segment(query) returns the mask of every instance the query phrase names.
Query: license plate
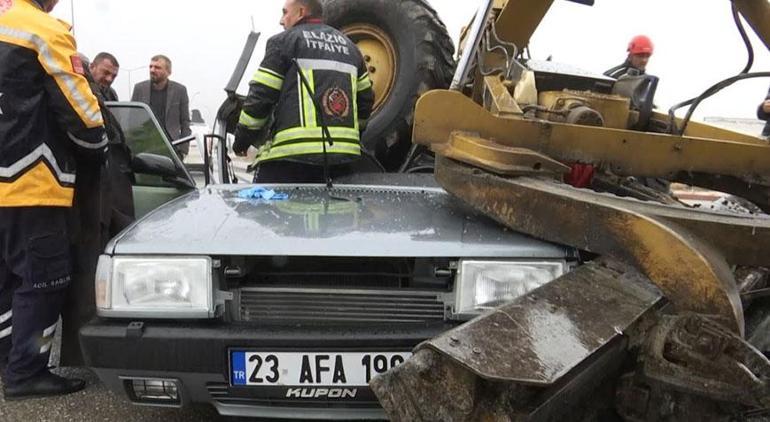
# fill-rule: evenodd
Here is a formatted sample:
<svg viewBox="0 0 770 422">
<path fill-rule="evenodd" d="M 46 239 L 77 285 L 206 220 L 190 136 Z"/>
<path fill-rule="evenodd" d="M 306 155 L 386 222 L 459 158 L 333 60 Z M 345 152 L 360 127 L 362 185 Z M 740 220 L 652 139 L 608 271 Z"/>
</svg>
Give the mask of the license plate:
<svg viewBox="0 0 770 422">
<path fill-rule="evenodd" d="M 328 387 L 352 387 L 367 386 L 370 380 L 378 375 L 382 374 L 406 361 L 412 354 L 407 352 L 385 353 L 304 353 L 254 352 L 239 350 L 233 350 L 230 357 L 232 386 L 268 386 L 309 387 L 321 386 Z"/>
</svg>

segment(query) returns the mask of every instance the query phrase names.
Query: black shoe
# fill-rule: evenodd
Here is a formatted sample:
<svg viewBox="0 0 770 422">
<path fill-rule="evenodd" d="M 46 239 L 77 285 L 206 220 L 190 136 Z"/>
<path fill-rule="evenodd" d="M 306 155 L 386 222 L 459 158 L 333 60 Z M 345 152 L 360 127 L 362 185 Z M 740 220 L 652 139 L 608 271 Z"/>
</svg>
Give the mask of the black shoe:
<svg viewBox="0 0 770 422">
<path fill-rule="evenodd" d="M 74 378 L 72 379 L 64 378 L 46 371 L 42 374 L 15 386 L 4 386 L 5 401 L 14 401 L 55 396 L 65 395 L 80 391 L 85 388 L 86 384 L 84 380 Z"/>
</svg>

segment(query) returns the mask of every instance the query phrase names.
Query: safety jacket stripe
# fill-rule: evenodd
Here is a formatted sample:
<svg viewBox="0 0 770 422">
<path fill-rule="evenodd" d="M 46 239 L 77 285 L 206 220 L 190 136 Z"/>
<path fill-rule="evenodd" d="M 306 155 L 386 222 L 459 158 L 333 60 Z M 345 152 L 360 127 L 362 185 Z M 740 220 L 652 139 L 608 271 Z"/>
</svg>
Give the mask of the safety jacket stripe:
<svg viewBox="0 0 770 422">
<path fill-rule="evenodd" d="M 284 79 L 275 75 L 274 73 L 270 72 L 263 68 L 261 68 L 253 75 L 253 82 L 261 84 L 273 89 L 279 91 L 283 88 Z"/>
<path fill-rule="evenodd" d="M 91 143 L 80 139 L 68 131 L 67 134 L 71 141 L 81 148 L 97 150 L 104 148 L 109 144 L 109 140 L 106 134 L 104 134 L 101 140 L 98 144 Z"/>
<path fill-rule="evenodd" d="M 74 187 L 64 185 L 56 177 L 48 164 L 43 159 L 9 183 L 0 182 L 0 207 L 4 208 L 11 207 L 29 207 L 38 206 L 71 207 L 74 195 Z"/>
<path fill-rule="evenodd" d="M 337 202 L 329 203 L 313 204 L 291 201 L 276 202 L 275 205 L 281 212 L 297 215 L 316 214 L 349 214 L 357 212 L 359 208 L 359 204 L 355 202 Z"/>
<path fill-rule="evenodd" d="M 278 72 L 277 72 L 265 67 L 260 67 L 259 70 L 275 77 L 283 81 L 285 77 Z"/>
<path fill-rule="evenodd" d="M 11 310 L 0 316 L 0 324 L 2 324 L 6 322 L 12 318 L 12 310 Z"/>
<path fill-rule="evenodd" d="M 44 344 L 43 344 L 39 351 L 39 354 L 45 354 L 49 352 L 52 346 L 52 340 L 51 340 Z"/>
<path fill-rule="evenodd" d="M 76 174 L 66 173 L 60 169 L 52 151 L 46 144 L 42 144 L 26 156 L 17 161 L 12 165 L 8 167 L 0 167 L 0 178 L 11 179 L 19 175 L 26 169 L 42 158 L 49 164 L 56 174 L 57 179 L 63 183 L 74 184 L 76 180 Z"/>
<path fill-rule="evenodd" d="M 357 89 L 353 89 L 353 116 L 355 116 L 354 121 L 354 129 L 360 132 L 360 123 L 358 117 L 358 92 L 361 91 Z M 355 75 L 351 75 L 352 81 L 352 86 L 356 86 L 357 82 L 356 81 Z"/>
<path fill-rule="evenodd" d="M 297 81 L 298 104 L 299 114 L 299 123 L 301 127 L 305 127 L 304 112 L 304 106 L 303 89 L 302 82 L 298 76 Z M 299 72 L 298 75 L 299 76 Z"/>
<path fill-rule="evenodd" d="M 263 128 L 267 122 L 269 118 L 263 118 L 261 119 L 253 117 L 244 111 L 242 111 L 239 120 L 239 124 L 244 126 L 249 129 L 253 130 L 257 130 Z"/>
<path fill-rule="evenodd" d="M 309 141 L 304 143 L 274 146 L 260 156 L 257 160 L 258 163 L 266 161 L 302 155 L 323 154 L 324 146 L 318 141 Z M 337 142 L 332 145 L 326 145 L 326 152 L 330 154 L 361 155 L 360 145 L 356 144 Z"/>
<path fill-rule="evenodd" d="M 276 134 L 273 140 L 273 145 L 279 145 L 284 142 L 301 139 L 310 139 L 319 140 L 323 137 L 322 128 L 292 128 L 280 132 Z M 359 131 L 353 128 L 341 127 L 329 127 L 329 132 L 333 140 L 342 139 L 349 139 L 357 142 L 360 138 Z"/>
<path fill-rule="evenodd" d="M 50 337 L 55 333 L 58 322 L 57 322 L 47 328 L 43 331 L 43 337 L 46 338 Z"/>
<path fill-rule="evenodd" d="M 6 338 L 12 334 L 12 328 L 13 328 L 12 326 L 0 331 L 0 339 Z"/>
<path fill-rule="evenodd" d="M 368 73 L 366 76 L 365 74 L 363 79 L 359 79 L 356 84 L 357 88 L 357 91 L 361 92 L 366 90 L 372 88 L 373 85 L 371 80 L 368 76 Z"/>
<path fill-rule="evenodd" d="M 314 93 L 315 89 L 314 75 L 312 70 L 303 70 L 302 71 L 310 87 L 310 92 L 303 83 L 301 86 L 303 99 L 303 113 L 304 127 L 313 128 L 318 126 L 317 121 L 317 114 L 311 92 Z"/>
<path fill-rule="evenodd" d="M 297 62 L 302 69 L 309 70 L 326 70 L 335 71 L 357 75 L 358 71 L 354 65 L 342 62 L 330 60 L 306 59 L 298 59 Z"/>
<path fill-rule="evenodd" d="M 0 39 L 9 41 L 11 43 L 29 48 L 37 52 L 42 65 L 46 68 L 47 73 L 54 78 L 61 90 L 85 125 L 90 128 L 98 127 L 103 125 L 102 117 L 98 102 L 91 92 L 84 77 L 75 78 L 73 71 L 67 69 L 71 66 L 68 58 L 56 57 L 45 41 L 37 35 L 21 30 L 0 25 Z"/>
</svg>

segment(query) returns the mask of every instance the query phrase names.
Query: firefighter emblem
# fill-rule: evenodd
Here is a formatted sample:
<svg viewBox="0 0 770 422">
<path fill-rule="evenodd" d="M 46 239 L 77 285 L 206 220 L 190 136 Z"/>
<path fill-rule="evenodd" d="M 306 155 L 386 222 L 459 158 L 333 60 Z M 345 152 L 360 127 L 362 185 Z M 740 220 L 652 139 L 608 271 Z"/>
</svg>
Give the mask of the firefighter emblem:
<svg viewBox="0 0 770 422">
<path fill-rule="evenodd" d="M 324 94 L 322 102 L 325 114 L 338 118 L 343 119 L 350 115 L 350 100 L 345 91 L 337 87 L 328 89 Z"/>
</svg>

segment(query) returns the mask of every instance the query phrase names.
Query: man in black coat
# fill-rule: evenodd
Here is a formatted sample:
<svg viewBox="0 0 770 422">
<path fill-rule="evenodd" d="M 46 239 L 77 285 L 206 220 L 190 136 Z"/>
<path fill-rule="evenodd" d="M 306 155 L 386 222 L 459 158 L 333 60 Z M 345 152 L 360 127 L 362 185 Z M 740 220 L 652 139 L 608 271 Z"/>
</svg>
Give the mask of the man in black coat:
<svg viewBox="0 0 770 422">
<path fill-rule="evenodd" d="M 770 91 L 769 91 L 764 102 L 759 105 L 757 112 L 757 117 L 761 120 L 768 122 L 765 126 L 762 132 L 762 137 L 766 138 L 770 138 Z"/>
</svg>

